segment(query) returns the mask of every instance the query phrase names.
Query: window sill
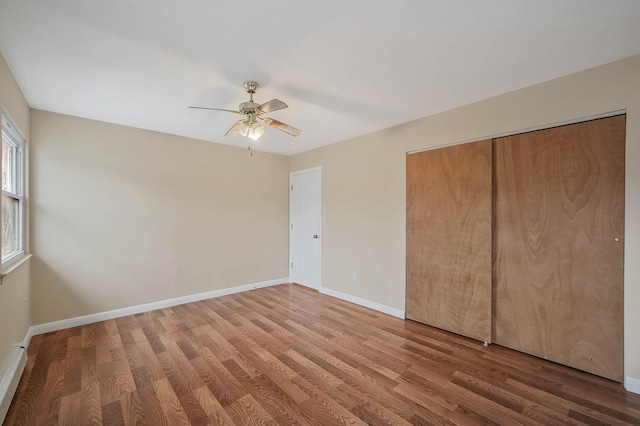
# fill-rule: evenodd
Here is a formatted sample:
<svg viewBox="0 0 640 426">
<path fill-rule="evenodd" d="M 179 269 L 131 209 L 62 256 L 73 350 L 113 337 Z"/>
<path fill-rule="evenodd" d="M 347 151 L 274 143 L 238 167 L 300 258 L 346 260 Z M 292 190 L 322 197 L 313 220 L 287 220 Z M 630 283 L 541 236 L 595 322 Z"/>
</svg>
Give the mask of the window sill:
<svg viewBox="0 0 640 426">
<path fill-rule="evenodd" d="M 6 265 L 2 265 L 2 270 L 0 273 L 0 285 L 2 285 L 5 277 L 10 274 L 15 270 L 22 266 L 29 259 L 32 257 L 32 254 L 28 254 L 20 256 L 13 259 Z"/>
</svg>

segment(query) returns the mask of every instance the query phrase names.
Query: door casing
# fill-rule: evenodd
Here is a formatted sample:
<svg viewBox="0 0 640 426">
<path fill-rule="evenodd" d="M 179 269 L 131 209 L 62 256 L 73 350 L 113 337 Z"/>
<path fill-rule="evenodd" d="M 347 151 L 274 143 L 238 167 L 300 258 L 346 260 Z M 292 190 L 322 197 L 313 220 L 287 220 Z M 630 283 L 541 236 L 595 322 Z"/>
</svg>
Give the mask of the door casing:
<svg viewBox="0 0 640 426">
<path fill-rule="evenodd" d="M 289 273 L 290 281 L 320 290 L 321 286 L 321 257 L 322 235 L 321 231 L 322 205 L 322 185 L 321 166 L 290 173 L 290 189 L 289 206 L 290 210 L 289 225 Z"/>
</svg>

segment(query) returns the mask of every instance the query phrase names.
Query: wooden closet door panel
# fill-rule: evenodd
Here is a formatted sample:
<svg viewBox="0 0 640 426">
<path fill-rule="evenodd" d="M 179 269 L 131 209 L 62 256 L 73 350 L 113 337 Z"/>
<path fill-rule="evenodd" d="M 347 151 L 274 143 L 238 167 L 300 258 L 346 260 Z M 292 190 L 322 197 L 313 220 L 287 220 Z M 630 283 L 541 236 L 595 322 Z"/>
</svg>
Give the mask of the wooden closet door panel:
<svg viewBox="0 0 640 426">
<path fill-rule="evenodd" d="M 623 242 L 624 232 L 625 116 L 614 117 L 497 139 L 495 143 L 494 294 L 494 341 L 499 344 L 618 381 L 623 379 Z"/>
<path fill-rule="evenodd" d="M 491 332 L 492 200 L 491 167 L 492 141 L 487 140 L 407 155 L 407 276 L 406 317 L 411 319 L 486 342 L 491 342 Z"/>
</svg>

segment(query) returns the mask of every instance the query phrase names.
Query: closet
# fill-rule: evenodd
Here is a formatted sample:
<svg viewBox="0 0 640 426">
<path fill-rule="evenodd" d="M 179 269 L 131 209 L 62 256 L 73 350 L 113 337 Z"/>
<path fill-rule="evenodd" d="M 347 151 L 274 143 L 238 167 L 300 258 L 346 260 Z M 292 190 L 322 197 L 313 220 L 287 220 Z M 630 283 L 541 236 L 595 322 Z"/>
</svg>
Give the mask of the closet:
<svg viewBox="0 0 640 426">
<path fill-rule="evenodd" d="M 406 317 L 479 340 L 498 344 L 618 381 L 623 379 L 623 277 L 625 116 L 621 115 L 511 136 L 436 149 L 407 155 L 407 268 Z"/>
</svg>

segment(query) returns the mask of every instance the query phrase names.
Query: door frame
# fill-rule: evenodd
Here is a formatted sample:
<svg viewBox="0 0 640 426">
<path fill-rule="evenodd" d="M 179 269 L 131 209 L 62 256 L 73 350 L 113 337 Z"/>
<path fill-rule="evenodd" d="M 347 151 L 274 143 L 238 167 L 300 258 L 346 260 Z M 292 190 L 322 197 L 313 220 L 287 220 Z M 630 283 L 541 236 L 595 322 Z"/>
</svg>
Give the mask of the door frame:
<svg viewBox="0 0 640 426">
<path fill-rule="evenodd" d="M 320 184 L 320 201 L 319 205 L 320 211 L 318 212 L 320 216 L 319 230 L 318 231 L 320 235 L 320 248 L 318 256 L 318 287 L 309 287 L 318 290 L 322 290 L 322 284 L 322 224 L 324 220 L 324 216 L 322 213 L 322 166 L 318 166 L 291 172 L 289 174 L 289 225 L 288 229 L 289 233 L 289 257 L 288 261 L 289 279 L 291 282 L 292 270 L 292 249 L 293 245 L 291 229 L 292 231 L 292 213 L 291 192 L 293 183 L 292 182 L 294 176 L 302 175 L 303 174 L 316 172 L 319 174 Z"/>
</svg>

